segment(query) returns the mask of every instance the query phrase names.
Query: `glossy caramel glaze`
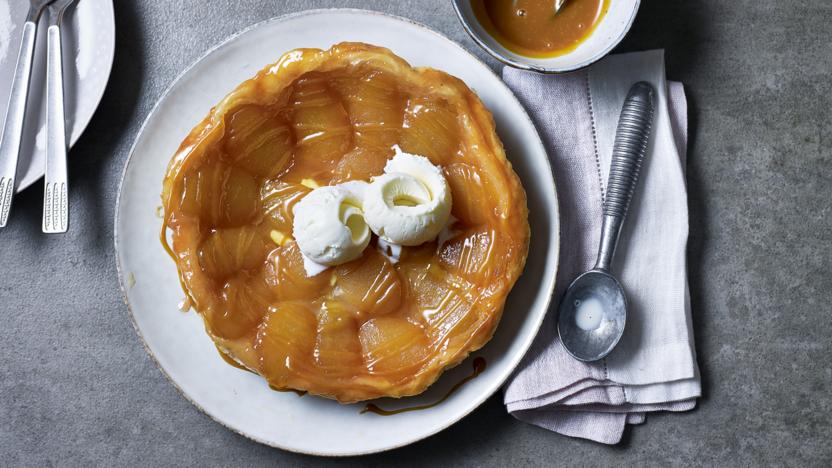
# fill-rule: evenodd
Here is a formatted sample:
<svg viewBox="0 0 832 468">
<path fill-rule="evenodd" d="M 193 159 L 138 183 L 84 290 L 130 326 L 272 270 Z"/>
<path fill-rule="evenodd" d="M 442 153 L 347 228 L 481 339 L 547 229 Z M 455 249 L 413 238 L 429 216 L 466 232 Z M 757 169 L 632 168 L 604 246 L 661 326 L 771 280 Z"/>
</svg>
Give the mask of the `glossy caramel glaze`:
<svg viewBox="0 0 832 468">
<path fill-rule="evenodd" d="M 609 8 L 609 0 L 571 0 L 565 3 L 556 15 L 553 10 L 554 0 L 471 0 L 473 10 L 477 19 L 487 32 L 506 48 L 516 53 L 530 57 L 541 58 L 553 57 L 565 54 L 573 50 L 590 35 Z"/>
<path fill-rule="evenodd" d="M 436 380 L 443 370 L 458 363 L 489 340 L 498 324 L 507 294 L 521 272 L 526 259 L 529 234 L 525 194 L 495 132 L 492 116 L 462 81 L 434 69 L 413 68 L 386 49 L 358 43 L 342 43 L 328 50 L 302 49 L 289 52 L 228 95 L 192 130 L 170 162 L 163 188 L 164 222 L 162 238 L 177 264 L 183 288 L 219 349 L 235 362 L 263 376 L 274 389 L 296 389 L 346 402 L 418 394 Z M 292 207 L 317 184 L 322 186 L 349 180 L 367 180 L 381 173 L 395 143 L 408 152 L 424 155 L 444 170 L 453 194 L 454 235 L 441 245 L 432 242 L 403 250 L 399 263 L 393 263 L 377 251 L 374 240 L 361 258 L 308 278 L 292 230 Z"/>
</svg>

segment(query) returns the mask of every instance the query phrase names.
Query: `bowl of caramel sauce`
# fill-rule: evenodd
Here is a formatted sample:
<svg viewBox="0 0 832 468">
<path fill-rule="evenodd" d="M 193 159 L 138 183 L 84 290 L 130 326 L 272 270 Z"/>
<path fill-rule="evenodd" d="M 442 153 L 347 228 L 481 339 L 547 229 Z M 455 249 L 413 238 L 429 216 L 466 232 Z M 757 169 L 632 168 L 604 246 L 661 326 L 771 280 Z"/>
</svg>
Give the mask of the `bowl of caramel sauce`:
<svg viewBox="0 0 832 468">
<path fill-rule="evenodd" d="M 568 0 L 556 14 L 554 8 L 555 0 L 453 0 L 454 8 L 463 26 L 475 41 L 494 57 L 510 66 L 546 73 L 559 73 L 577 70 L 593 63 L 608 54 L 625 36 L 633 23 L 641 0 Z"/>
</svg>

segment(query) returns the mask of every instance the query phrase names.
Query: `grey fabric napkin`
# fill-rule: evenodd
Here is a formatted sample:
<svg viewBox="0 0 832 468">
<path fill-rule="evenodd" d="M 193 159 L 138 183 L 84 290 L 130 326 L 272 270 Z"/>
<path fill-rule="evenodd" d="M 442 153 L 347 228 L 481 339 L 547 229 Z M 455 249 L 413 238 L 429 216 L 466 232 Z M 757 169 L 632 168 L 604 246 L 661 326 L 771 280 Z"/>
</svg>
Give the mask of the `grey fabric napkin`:
<svg viewBox="0 0 832 468">
<path fill-rule="evenodd" d="M 701 391 L 691 326 L 685 252 L 688 233 L 687 198 L 684 175 L 687 136 L 687 105 L 682 84 L 666 83 L 663 50 L 610 56 L 587 69 L 565 75 L 542 75 L 505 67 L 503 77 L 535 120 L 552 162 L 561 211 L 561 248 L 556 290 L 550 311 L 531 349 L 505 388 L 505 405 L 515 418 L 562 434 L 612 444 L 619 442 L 626 424 L 641 424 L 650 411 L 685 411 L 694 408 Z M 605 360 L 585 364 L 572 358 L 562 347 L 556 332 L 557 307 L 567 286 L 576 276 L 594 265 L 601 228 L 603 198 L 616 126 L 622 103 L 632 83 L 642 80 L 651 82 L 657 91 L 656 115 L 640 181 L 633 199 L 612 269 L 627 291 L 629 306 L 625 333 L 615 350 Z"/>
</svg>

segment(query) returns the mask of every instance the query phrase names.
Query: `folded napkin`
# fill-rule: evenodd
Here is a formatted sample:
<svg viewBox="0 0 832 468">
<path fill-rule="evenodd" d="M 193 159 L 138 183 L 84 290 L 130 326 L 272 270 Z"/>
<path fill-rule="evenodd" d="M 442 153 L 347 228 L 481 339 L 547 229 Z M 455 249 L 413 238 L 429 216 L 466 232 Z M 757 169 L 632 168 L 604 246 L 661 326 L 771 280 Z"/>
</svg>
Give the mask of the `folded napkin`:
<svg viewBox="0 0 832 468">
<path fill-rule="evenodd" d="M 551 307 L 537 339 L 505 389 L 505 405 L 515 418 L 562 434 L 612 444 L 619 442 L 626 424 L 641 424 L 650 411 L 685 411 L 694 408 L 701 391 L 692 334 L 686 265 L 686 244 L 688 236 L 688 212 L 684 172 L 687 137 L 687 106 L 681 83 L 666 83 L 663 50 L 610 56 L 585 70 L 563 75 L 545 75 L 505 68 L 502 75 L 536 122 L 552 163 L 560 205 L 561 241 L 557 284 Z M 620 343 L 606 359 L 593 363 L 582 363 L 572 358 L 562 347 L 556 331 L 557 310 L 560 299 L 573 278 L 594 266 L 601 229 L 603 193 L 607 180 L 615 131 L 622 104 L 631 85 L 643 80 L 653 84 L 657 92 L 655 120 L 638 187 L 633 198 L 612 269 L 625 289 L 629 303 L 626 328 Z"/>
</svg>

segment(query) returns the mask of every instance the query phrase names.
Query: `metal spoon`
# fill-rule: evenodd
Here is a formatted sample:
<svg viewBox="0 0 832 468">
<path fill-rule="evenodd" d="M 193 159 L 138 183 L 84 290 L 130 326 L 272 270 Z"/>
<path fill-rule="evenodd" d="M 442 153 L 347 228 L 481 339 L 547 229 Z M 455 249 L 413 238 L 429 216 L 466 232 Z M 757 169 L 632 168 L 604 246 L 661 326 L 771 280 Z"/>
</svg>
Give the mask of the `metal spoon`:
<svg viewBox="0 0 832 468">
<path fill-rule="evenodd" d="M 642 160 L 645 154 L 654 112 L 654 88 L 646 82 L 639 82 L 631 87 L 622 107 L 615 138 L 604 206 L 601 240 L 595 267 L 574 280 L 567 290 L 559 307 L 558 333 L 565 348 L 572 356 L 581 361 L 595 361 L 606 357 L 614 348 L 623 334 L 627 312 L 627 302 L 622 286 L 610 272 L 610 268 L 620 233 L 638 178 Z"/>
</svg>

